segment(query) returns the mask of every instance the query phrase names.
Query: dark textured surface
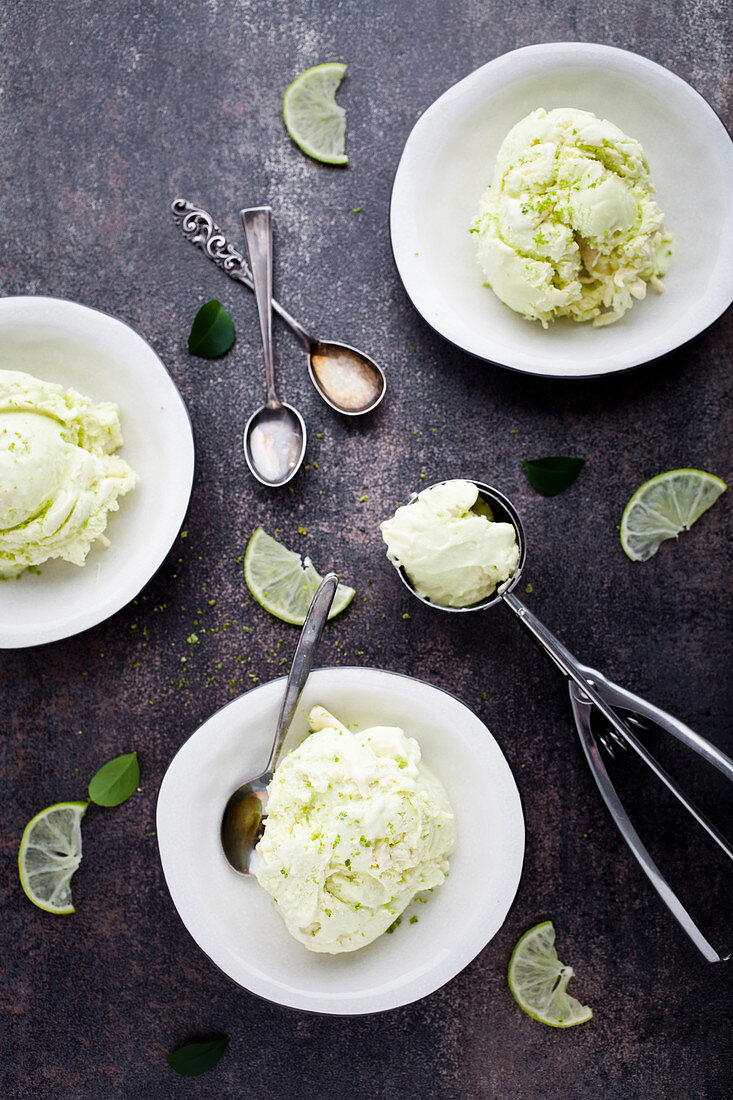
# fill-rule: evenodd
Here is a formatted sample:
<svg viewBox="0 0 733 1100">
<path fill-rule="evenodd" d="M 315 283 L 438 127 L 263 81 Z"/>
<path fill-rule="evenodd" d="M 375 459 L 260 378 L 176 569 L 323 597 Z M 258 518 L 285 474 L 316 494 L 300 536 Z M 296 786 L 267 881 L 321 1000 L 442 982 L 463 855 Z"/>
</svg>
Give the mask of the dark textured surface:
<svg viewBox="0 0 733 1100">
<path fill-rule="evenodd" d="M 732 1095 L 730 969 L 704 963 L 648 888 L 605 813 L 575 744 L 565 686 L 501 609 L 484 616 L 439 617 L 409 599 L 383 556 L 375 525 L 420 481 L 468 474 L 504 487 L 524 517 L 529 543 L 530 606 L 579 654 L 732 751 L 726 614 L 730 572 L 731 503 L 724 497 L 691 534 L 640 566 L 621 553 L 615 527 L 629 493 L 648 476 L 682 464 L 730 475 L 728 382 L 733 329 L 730 313 L 681 352 L 625 376 L 573 384 L 529 379 L 473 361 L 432 333 L 408 303 L 392 263 L 387 217 L 390 186 L 402 146 L 417 116 L 448 86 L 482 63 L 521 44 L 567 39 L 605 42 L 642 53 L 687 79 L 731 125 L 731 2 L 584 3 L 406 2 L 207 0 L 76 0 L 68 5 L 5 0 L 0 6 L 1 293 L 58 295 L 98 307 L 132 324 L 160 354 L 188 403 L 197 439 L 197 469 L 186 534 L 136 602 L 93 631 L 47 647 L 0 654 L 4 806 L 1 891 L 4 968 L 0 1087 L 5 1097 L 238 1097 L 379 1100 L 403 1097 L 721 1098 Z M 256 999 L 219 974 L 181 925 L 162 880 L 154 832 L 155 799 L 164 770 L 180 743 L 235 692 L 276 675 L 296 636 L 247 599 L 239 559 L 257 523 L 353 580 L 360 595 L 323 642 L 323 662 L 363 663 L 419 675 L 459 694 L 492 728 L 518 779 L 529 829 L 524 876 L 505 926 L 480 956 L 446 987 L 418 1004 L 376 1018 L 311 1018 Z M 239 443 L 243 417 L 261 391 L 261 355 L 253 300 L 178 236 L 167 207 L 178 193 L 200 202 L 235 232 L 239 207 L 268 201 L 277 213 L 276 292 L 296 316 L 372 352 L 389 370 L 389 400 L 365 423 L 344 423 L 310 389 L 295 338 L 276 325 L 283 384 L 312 427 L 308 464 L 290 493 L 259 489 L 246 471 Z M 84 827 L 84 864 L 74 880 L 75 917 L 54 918 L 32 908 L 18 888 L 15 859 L 23 825 L 41 806 L 81 795 L 99 763 L 134 746 L 141 756 L 142 791 L 117 811 L 90 812 Z M 567 1033 L 546 1029 L 519 1012 L 504 978 L 511 947 L 523 930 L 547 915 L 555 920 L 561 956 L 577 969 L 576 992 L 596 1009 L 592 1023 Z M 287 140 L 280 117 L 281 90 L 304 67 L 336 57 L 350 63 L 339 101 L 348 109 L 350 166 L 344 173 L 312 164 Z M 627 786 L 659 853 L 717 942 L 731 947 L 730 878 L 634 771 Z M 216 295 L 231 310 L 238 328 L 237 350 L 214 364 L 187 357 L 185 339 L 198 304 Z M 521 473 L 520 457 L 580 452 L 589 462 L 574 488 L 552 501 L 536 497 Z M 175 1078 L 164 1055 L 190 1038 L 231 1031 L 231 1046 L 216 1070 L 197 1080 Z M 688 774 L 719 817 L 730 791 Z M 252 633 L 224 626 L 234 613 Z M 185 643 L 198 616 L 199 645 Z"/>
</svg>

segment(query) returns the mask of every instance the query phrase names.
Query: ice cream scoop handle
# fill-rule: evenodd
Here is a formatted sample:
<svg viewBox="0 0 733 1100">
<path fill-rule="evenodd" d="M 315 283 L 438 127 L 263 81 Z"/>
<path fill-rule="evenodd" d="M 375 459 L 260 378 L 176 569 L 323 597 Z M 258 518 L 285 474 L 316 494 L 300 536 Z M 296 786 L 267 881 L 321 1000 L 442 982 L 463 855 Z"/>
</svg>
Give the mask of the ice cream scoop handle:
<svg viewBox="0 0 733 1100">
<path fill-rule="evenodd" d="M 304 687 L 313 667 L 317 647 L 324 627 L 339 583 L 336 574 L 328 573 L 323 579 L 313 598 L 302 629 L 289 674 L 277 726 L 275 739 L 266 772 L 273 772 L 277 762 L 282 746 L 292 721 Z"/>
<path fill-rule="evenodd" d="M 172 202 L 171 208 L 174 219 L 185 238 L 199 248 L 232 279 L 254 290 L 254 285 L 251 271 L 244 256 L 234 248 L 208 212 L 195 206 L 186 200 L 178 198 Z M 273 297 L 272 308 L 295 333 L 309 351 L 315 341 L 291 315 Z"/>
<path fill-rule="evenodd" d="M 580 689 L 583 698 L 587 698 L 603 716 L 616 734 L 636 753 L 719 846 L 733 861 L 733 847 L 690 800 L 666 771 L 648 751 L 623 719 L 616 713 L 611 702 L 611 682 L 602 677 L 595 679 L 592 670 L 578 662 L 566 648 L 521 602 L 513 593 L 507 592 L 502 596 L 525 628 L 566 676 Z M 705 757 L 729 778 L 733 778 L 733 766 L 727 757 L 706 743 Z M 685 736 L 673 730 L 677 736 L 697 752 L 703 750 L 702 739 Z M 616 697 L 622 696 L 617 688 Z M 669 725 L 665 723 L 664 728 L 669 729 Z"/>
</svg>

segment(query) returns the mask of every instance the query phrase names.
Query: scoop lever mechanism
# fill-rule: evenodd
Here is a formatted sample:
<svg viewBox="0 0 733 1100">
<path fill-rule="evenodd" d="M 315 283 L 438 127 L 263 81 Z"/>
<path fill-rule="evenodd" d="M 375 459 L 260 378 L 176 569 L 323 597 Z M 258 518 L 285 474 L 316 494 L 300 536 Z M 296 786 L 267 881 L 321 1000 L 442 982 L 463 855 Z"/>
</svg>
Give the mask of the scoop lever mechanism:
<svg viewBox="0 0 733 1100">
<path fill-rule="evenodd" d="M 634 750 L 732 861 L 733 848 L 717 829 L 677 786 L 664 769 L 640 742 L 630 727 L 636 716 L 652 723 L 673 736 L 733 781 L 733 761 L 715 746 L 668 713 L 609 680 L 601 673 L 586 666 L 579 666 L 591 694 L 602 699 L 606 707 L 628 713 L 632 717 L 625 722 L 618 714 L 612 728 L 614 741 Z M 595 702 L 574 679 L 568 685 L 571 705 L 582 748 L 599 791 L 614 821 L 635 858 L 664 903 L 703 956 L 710 962 L 728 961 L 732 954 L 721 955 L 710 943 L 664 878 L 627 814 L 610 777 L 600 747 L 610 748 L 593 731 L 591 720 Z"/>
</svg>

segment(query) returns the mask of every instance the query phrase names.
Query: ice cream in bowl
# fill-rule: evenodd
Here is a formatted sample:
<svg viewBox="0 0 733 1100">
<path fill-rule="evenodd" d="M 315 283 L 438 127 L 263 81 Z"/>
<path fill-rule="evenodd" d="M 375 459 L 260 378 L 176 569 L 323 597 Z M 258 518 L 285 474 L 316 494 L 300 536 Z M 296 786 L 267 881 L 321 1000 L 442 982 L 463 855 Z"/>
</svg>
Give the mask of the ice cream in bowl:
<svg viewBox="0 0 733 1100">
<path fill-rule="evenodd" d="M 362 949 L 392 928 L 414 898 L 443 884 L 449 872 L 449 858 L 456 844 L 455 815 L 442 782 L 424 763 L 418 741 L 396 726 L 379 725 L 352 731 L 320 705 L 308 713 L 309 737 L 283 759 L 270 783 L 268 810 L 263 836 L 256 848 L 255 877 L 272 897 L 290 933 L 309 950 L 334 954 Z"/>
</svg>

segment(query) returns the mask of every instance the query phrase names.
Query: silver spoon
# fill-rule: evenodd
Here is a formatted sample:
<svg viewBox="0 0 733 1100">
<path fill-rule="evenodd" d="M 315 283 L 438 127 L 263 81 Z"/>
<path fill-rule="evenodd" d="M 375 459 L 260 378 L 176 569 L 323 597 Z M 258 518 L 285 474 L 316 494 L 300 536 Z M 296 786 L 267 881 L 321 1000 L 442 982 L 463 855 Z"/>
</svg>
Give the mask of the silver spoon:
<svg viewBox="0 0 733 1100">
<path fill-rule="evenodd" d="M 306 430 L 302 417 L 294 408 L 280 400 L 275 390 L 272 330 L 272 212 L 270 206 L 241 210 L 242 220 L 251 266 L 263 344 L 267 384 L 267 403 L 251 416 L 244 430 L 244 451 L 246 460 L 254 476 L 263 484 L 274 487 L 282 486 L 292 479 L 302 463 L 305 452 Z"/>
<path fill-rule="evenodd" d="M 404 569 L 395 565 L 400 578 L 411 593 L 425 605 L 449 612 L 481 611 L 503 601 L 516 616 L 521 624 L 570 682 L 571 701 L 584 750 L 597 784 L 616 823 L 635 857 L 659 895 L 691 939 L 709 961 L 719 961 L 720 957 L 701 932 L 678 897 L 671 891 L 628 819 L 597 754 L 590 729 L 589 711 L 595 706 L 609 725 L 614 739 L 633 750 L 726 854 L 733 860 L 733 848 L 719 831 L 689 799 L 637 737 L 630 724 L 636 721 L 624 713 L 630 710 L 639 715 L 651 717 L 663 729 L 668 731 L 733 781 L 733 761 L 715 746 L 671 716 L 613 683 L 600 673 L 580 663 L 569 651 L 514 594 L 526 557 L 526 543 L 522 522 L 511 501 L 495 489 L 475 480 L 481 499 L 490 507 L 494 521 L 510 523 L 514 528 L 519 549 L 518 563 L 512 576 L 484 601 L 465 607 L 451 607 L 434 604 L 416 591 Z M 624 717 L 620 717 L 614 706 L 623 707 Z"/>
<path fill-rule="evenodd" d="M 347 416 L 355 416 L 370 412 L 381 402 L 386 390 L 386 377 L 376 362 L 364 353 L 341 342 L 321 340 L 310 335 L 274 298 L 271 306 L 301 340 L 308 354 L 308 369 L 313 385 L 326 403 L 335 410 Z M 229 242 L 208 213 L 183 199 L 175 199 L 171 207 L 174 218 L 184 236 L 198 247 L 233 279 L 253 289 L 252 274 L 244 258 Z"/>
<path fill-rule="evenodd" d="M 286 684 L 284 697 L 276 729 L 274 742 L 265 771 L 237 788 L 227 802 L 221 822 L 221 843 L 227 859 L 234 869 L 243 874 L 250 874 L 254 847 L 258 840 L 263 820 L 267 811 L 267 787 L 272 779 L 279 755 L 295 713 L 301 695 L 313 666 L 316 650 L 339 582 L 335 573 L 329 573 L 323 579 L 314 596 L 303 626 Z"/>
</svg>

